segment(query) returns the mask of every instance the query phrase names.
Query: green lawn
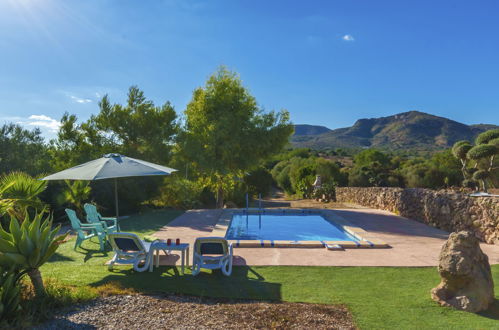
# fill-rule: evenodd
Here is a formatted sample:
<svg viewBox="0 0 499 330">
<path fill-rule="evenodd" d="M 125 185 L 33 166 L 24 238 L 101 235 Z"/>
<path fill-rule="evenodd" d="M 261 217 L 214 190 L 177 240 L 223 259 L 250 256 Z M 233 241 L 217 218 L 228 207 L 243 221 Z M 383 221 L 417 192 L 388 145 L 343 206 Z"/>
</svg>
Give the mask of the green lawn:
<svg viewBox="0 0 499 330">
<path fill-rule="evenodd" d="M 86 250 L 73 251 L 74 239 L 61 246 L 53 260 L 42 267 L 42 273 L 45 278 L 55 278 L 60 282 L 76 286 L 99 286 L 113 281 L 141 292 L 165 292 L 204 296 L 243 299 L 260 299 L 281 301 L 335 304 L 345 304 L 350 308 L 359 327 L 365 329 L 379 328 L 390 329 L 427 328 L 478 329 L 499 329 L 499 299 L 488 312 L 479 315 L 462 312 L 440 307 L 430 299 L 429 290 L 440 282 L 436 268 L 348 267 L 235 267 L 231 277 L 225 277 L 219 272 L 213 274 L 206 272 L 194 277 L 187 273 L 182 277 L 175 267 L 160 267 L 153 272 L 135 273 L 128 267 L 117 267 L 112 273 L 103 264 L 113 256 L 110 251 L 104 253 L 98 252 L 98 243 L 86 241 L 83 245 Z M 134 232 L 142 236 L 149 235 L 181 213 L 176 211 L 157 211 L 143 215 L 130 217 L 122 222 L 122 230 Z M 499 266 L 492 267 L 497 293 L 499 293 Z"/>
</svg>

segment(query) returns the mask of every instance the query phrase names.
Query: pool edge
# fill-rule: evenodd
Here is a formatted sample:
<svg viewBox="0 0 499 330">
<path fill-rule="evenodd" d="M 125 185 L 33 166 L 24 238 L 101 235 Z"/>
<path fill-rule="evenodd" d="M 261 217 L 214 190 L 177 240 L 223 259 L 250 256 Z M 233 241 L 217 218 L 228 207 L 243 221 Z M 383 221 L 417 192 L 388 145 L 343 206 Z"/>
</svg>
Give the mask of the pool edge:
<svg viewBox="0 0 499 330">
<path fill-rule="evenodd" d="M 374 234 L 370 233 L 359 227 L 354 225 L 350 222 L 342 217 L 334 213 L 334 210 L 324 209 L 311 209 L 289 208 L 283 209 L 279 208 L 277 209 L 224 209 L 220 216 L 211 233 L 212 236 L 225 237 L 231 221 L 234 214 L 241 212 L 251 214 L 286 214 L 286 212 L 290 214 L 298 212 L 304 214 L 318 214 L 333 225 L 338 226 L 343 230 L 356 238 L 359 242 L 349 241 L 298 241 L 276 240 L 228 240 L 236 248 L 259 248 L 263 247 L 294 248 L 327 248 L 331 250 L 357 248 L 390 248 L 390 245 L 379 239 Z"/>
</svg>

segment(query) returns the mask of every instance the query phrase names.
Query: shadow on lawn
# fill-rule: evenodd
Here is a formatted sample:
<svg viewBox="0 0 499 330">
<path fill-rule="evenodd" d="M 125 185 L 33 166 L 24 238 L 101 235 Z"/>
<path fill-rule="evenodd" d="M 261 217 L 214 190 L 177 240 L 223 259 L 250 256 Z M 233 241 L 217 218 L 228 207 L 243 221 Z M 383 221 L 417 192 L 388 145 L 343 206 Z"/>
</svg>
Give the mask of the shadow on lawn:
<svg viewBox="0 0 499 330">
<path fill-rule="evenodd" d="M 499 320 L 499 299 L 494 299 L 494 301 L 489 307 L 487 310 L 479 313 L 477 314 L 491 319 L 498 320 Z"/>
<path fill-rule="evenodd" d="M 47 262 L 53 262 L 70 261 L 74 261 L 74 259 L 67 256 L 61 254 L 57 252 L 55 252 L 50 258 Z"/>
<path fill-rule="evenodd" d="M 220 271 L 202 271 L 199 275 L 195 277 L 190 274 L 181 275 L 177 267 L 162 266 L 151 272 L 138 273 L 129 268 L 121 268 L 116 267 L 115 270 L 109 272 L 109 275 L 98 281 L 90 284 L 92 286 L 97 287 L 113 282 L 118 284 L 125 288 L 129 288 L 142 293 L 170 293 L 219 298 L 263 300 L 281 301 L 281 284 L 266 282 L 264 277 L 250 267 L 246 266 L 237 266 L 233 267 L 232 275 L 228 277 L 223 275 Z"/>
</svg>

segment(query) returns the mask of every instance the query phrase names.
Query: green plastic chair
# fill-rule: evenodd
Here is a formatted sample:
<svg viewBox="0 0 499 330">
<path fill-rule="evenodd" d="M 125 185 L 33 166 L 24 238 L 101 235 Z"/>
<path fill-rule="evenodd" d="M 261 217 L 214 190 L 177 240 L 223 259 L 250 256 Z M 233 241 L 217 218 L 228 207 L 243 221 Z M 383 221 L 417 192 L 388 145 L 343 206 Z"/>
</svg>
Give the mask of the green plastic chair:
<svg viewBox="0 0 499 330">
<path fill-rule="evenodd" d="M 106 235 L 105 231 L 103 227 L 100 223 L 94 224 L 84 224 L 79 220 L 75 211 L 71 209 L 65 209 L 66 214 L 67 214 L 72 226 L 72 229 L 77 233 L 77 239 L 74 248 L 75 251 L 77 247 L 80 247 L 83 241 L 96 237 L 99 239 L 100 249 L 102 251 L 104 251 L 104 247 L 106 240 Z"/>
<path fill-rule="evenodd" d="M 87 222 L 92 224 L 97 223 L 101 223 L 104 228 L 107 234 L 120 231 L 118 222 L 115 217 L 102 217 L 100 213 L 97 211 L 97 207 L 95 205 L 88 203 L 84 204 L 84 209 L 86 214 L 86 218 Z"/>
</svg>

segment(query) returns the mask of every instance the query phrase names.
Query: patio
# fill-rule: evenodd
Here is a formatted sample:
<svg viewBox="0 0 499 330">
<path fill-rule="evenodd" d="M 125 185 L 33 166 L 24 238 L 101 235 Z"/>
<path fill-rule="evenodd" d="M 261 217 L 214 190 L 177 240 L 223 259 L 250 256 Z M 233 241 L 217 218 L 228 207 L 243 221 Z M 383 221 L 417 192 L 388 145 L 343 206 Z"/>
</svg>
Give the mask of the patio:
<svg viewBox="0 0 499 330">
<path fill-rule="evenodd" d="M 336 209 L 330 211 L 389 244 L 391 248 L 378 249 L 359 248 L 340 251 L 330 251 L 324 248 L 234 248 L 234 265 L 263 266 L 387 266 L 408 267 L 437 266 L 440 250 L 449 233 L 412 220 L 407 219 L 386 211 L 366 208 Z M 224 210 L 192 210 L 183 214 L 152 235 L 159 239 L 180 238 L 185 243 L 193 244 L 196 237 L 210 236 Z M 499 246 L 495 245 L 481 244 L 481 248 L 488 256 L 491 264 L 499 264 Z M 180 262 L 176 256 L 162 256 L 160 263 L 164 265 L 172 265 Z"/>
</svg>

